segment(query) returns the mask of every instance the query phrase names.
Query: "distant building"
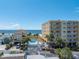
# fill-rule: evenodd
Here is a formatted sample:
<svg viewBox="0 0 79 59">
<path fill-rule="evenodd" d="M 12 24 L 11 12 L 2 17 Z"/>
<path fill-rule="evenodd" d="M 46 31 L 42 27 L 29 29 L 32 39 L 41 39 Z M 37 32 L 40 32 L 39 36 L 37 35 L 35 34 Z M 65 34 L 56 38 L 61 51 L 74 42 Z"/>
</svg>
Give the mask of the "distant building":
<svg viewBox="0 0 79 59">
<path fill-rule="evenodd" d="M 42 24 L 42 34 L 44 37 L 50 33 L 51 31 L 53 33 L 55 37 L 59 37 L 58 36 L 62 38 L 63 39 L 67 39 L 68 42 L 74 42 L 78 41 L 79 37 L 79 21 L 73 20 L 51 20 L 47 22 Z"/>
<path fill-rule="evenodd" d="M 21 40 L 23 36 L 26 36 L 27 35 L 26 30 L 16 30 L 16 31 L 13 36 L 15 38 L 13 39 Z"/>
<path fill-rule="evenodd" d="M 6 38 L 10 39 L 11 34 L 7 33 L 3 34 L 5 35 L 0 34 L 0 45 L 5 44 L 5 42 L 3 42 L 7 39 Z"/>
</svg>

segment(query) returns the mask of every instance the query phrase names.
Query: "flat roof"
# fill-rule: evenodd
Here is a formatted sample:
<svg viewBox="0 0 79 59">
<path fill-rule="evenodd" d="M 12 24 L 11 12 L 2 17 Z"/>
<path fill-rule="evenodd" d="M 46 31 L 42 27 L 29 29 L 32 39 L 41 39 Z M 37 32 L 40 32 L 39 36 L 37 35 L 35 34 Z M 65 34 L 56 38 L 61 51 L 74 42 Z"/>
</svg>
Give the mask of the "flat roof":
<svg viewBox="0 0 79 59">
<path fill-rule="evenodd" d="M 1 57 L 13 57 L 24 56 L 25 54 L 26 53 L 21 53 L 19 54 L 5 54 Z"/>
<path fill-rule="evenodd" d="M 59 59 L 59 57 L 46 57 L 42 55 L 27 55 L 27 59 Z"/>
<path fill-rule="evenodd" d="M 0 50 L 5 50 L 6 45 L 0 45 Z"/>
</svg>

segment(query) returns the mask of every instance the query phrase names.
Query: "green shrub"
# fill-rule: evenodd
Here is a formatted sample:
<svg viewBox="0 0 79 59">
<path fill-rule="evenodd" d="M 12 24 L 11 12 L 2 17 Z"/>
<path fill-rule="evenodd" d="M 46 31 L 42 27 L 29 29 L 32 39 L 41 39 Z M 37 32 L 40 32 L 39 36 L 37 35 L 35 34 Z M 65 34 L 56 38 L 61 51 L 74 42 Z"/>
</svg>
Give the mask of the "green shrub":
<svg viewBox="0 0 79 59">
<path fill-rule="evenodd" d="M 10 54 L 16 54 L 16 51 L 11 51 Z"/>
<path fill-rule="evenodd" d="M 12 44 L 6 44 L 6 48 L 5 49 L 7 50 L 11 48 L 12 46 Z"/>
<path fill-rule="evenodd" d="M 0 52 L 0 58 L 3 54 L 3 52 Z"/>
</svg>

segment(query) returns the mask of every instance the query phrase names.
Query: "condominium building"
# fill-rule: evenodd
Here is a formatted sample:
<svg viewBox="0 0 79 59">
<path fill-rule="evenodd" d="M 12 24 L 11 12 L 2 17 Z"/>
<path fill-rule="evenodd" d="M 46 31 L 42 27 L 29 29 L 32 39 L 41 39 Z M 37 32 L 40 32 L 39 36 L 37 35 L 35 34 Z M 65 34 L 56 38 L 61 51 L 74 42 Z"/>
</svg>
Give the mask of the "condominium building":
<svg viewBox="0 0 79 59">
<path fill-rule="evenodd" d="M 59 37 L 58 36 L 62 38 L 63 39 L 67 39 L 68 42 L 74 42 L 78 40 L 79 38 L 79 21 L 73 20 L 51 20 L 42 24 L 42 34 L 44 37 L 50 33 L 51 31 L 53 33 L 55 37 Z"/>
</svg>

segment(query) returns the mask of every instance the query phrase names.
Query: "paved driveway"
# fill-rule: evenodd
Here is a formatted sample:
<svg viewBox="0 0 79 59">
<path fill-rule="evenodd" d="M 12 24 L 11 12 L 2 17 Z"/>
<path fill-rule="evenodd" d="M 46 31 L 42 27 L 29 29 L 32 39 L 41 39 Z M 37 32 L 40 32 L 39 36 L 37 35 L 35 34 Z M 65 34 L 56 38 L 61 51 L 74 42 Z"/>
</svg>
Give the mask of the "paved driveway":
<svg viewBox="0 0 79 59">
<path fill-rule="evenodd" d="M 79 52 L 72 52 L 74 59 L 79 59 Z"/>
</svg>

